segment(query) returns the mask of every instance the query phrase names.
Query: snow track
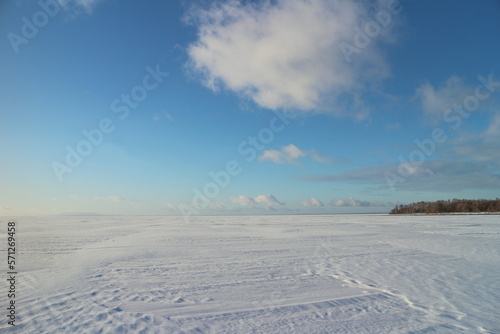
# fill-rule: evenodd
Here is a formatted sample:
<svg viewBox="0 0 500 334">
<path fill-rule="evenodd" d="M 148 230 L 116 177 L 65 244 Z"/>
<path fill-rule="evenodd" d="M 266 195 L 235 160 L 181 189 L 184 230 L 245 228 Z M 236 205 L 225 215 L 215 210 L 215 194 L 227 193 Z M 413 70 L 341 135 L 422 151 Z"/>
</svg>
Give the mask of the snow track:
<svg viewBox="0 0 500 334">
<path fill-rule="evenodd" d="M 189 225 L 180 217 L 53 217 L 18 219 L 20 252 L 17 294 L 17 327 L 8 326 L 5 321 L 0 324 L 0 333 L 322 333 L 500 333 L 500 321 L 497 314 L 500 307 L 499 285 L 500 269 L 500 216 L 398 216 L 376 215 L 333 215 L 318 216 L 195 217 Z"/>
</svg>

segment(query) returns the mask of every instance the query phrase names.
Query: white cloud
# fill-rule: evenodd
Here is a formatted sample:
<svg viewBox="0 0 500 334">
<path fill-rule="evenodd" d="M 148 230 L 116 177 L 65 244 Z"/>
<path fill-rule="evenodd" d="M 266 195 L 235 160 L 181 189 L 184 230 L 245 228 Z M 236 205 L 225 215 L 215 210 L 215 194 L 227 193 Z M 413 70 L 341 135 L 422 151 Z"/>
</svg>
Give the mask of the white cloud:
<svg viewBox="0 0 500 334">
<path fill-rule="evenodd" d="M 370 201 L 363 201 L 355 199 L 351 197 L 350 197 L 343 199 L 333 200 L 331 203 L 332 206 L 341 207 L 385 207 L 386 205 L 384 202 L 380 201 L 368 202 Z"/>
<path fill-rule="evenodd" d="M 285 159 L 286 160 L 287 160 L 282 152 L 275 150 L 265 150 L 261 156 L 259 156 L 259 160 L 269 160 L 275 163 L 283 163 Z"/>
<path fill-rule="evenodd" d="M 321 163 L 330 163 L 331 159 L 329 157 L 320 154 L 314 150 L 308 151 L 303 151 L 293 144 L 290 144 L 284 147 L 283 147 L 281 151 L 275 150 L 265 150 L 261 156 L 258 157 L 260 161 L 267 160 L 271 161 L 275 163 L 283 163 L 298 164 L 299 160 L 300 159 L 306 156 L 310 156 L 314 160 Z"/>
<path fill-rule="evenodd" d="M 428 82 L 422 85 L 417 89 L 416 96 L 420 101 L 425 115 L 429 117 L 433 121 L 442 121 L 444 112 L 448 109 L 452 108 L 454 104 L 461 104 L 467 96 L 473 94 L 473 90 L 465 85 L 462 79 L 453 75 L 443 84 L 440 87 L 436 88 Z"/>
<path fill-rule="evenodd" d="M 323 207 L 324 205 L 322 202 L 317 199 L 313 197 L 312 197 L 308 199 L 300 202 L 301 205 L 308 207 Z"/>
<path fill-rule="evenodd" d="M 291 144 L 283 147 L 282 151 L 272 150 L 265 150 L 258 160 L 268 160 L 272 161 L 276 163 L 282 163 L 287 162 L 291 164 L 297 164 L 299 159 L 307 154 L 299 149 L 299 148 L 292 144 Z"/>
<path fill-rule="evenodd" d="M 350 198 L 335 200 L 333 200 L 331 204 L 332 206 L 343 207 L 354 207 L 365 206 L 369 206 L 369 203 L 367 202 L 360 201 L 351 197 L 348 197 Z"/>
<path fill-rule="evenodd" d="M 285 203 L 278 201 L 274 196 L 270 194 L 265 194 L 267 195 L 258 195 L 258 196 L 254 198 L 255 202 L 262 204 L 266 206 L 283 206 L 286 204 Z"/>
<path fill-rule="evenodd" d="M 267 208 L 271 208 L 275 206 L 285 206 L 286 204 L 276 199 L 276 197 L 270 194 L 262 194 L 252 198 L 244 195 L 240 195 L 235 197 L 230 198 L 230 202 L 243 206 L 252 207 L 256 207 L 262 205 Z"/>
<path fill-rule="evenodd" d="M 347 42 L 351 44 L 355 35 L 354 28 L 363 25 L 374 8 L 356 1 L 338 0 L 286 0 L 250 2 L 235 1 L 214 2 L 209 9 L 194 9 L 187 15 L 187 21 L 196 25 L 198 29 L 198 39 L 188 47 L 188 69 L 200 77 L 205 86 L 215 91 L 225 88 L 252 99 L 259 106 L 271 109 L 281 108 L 308 111 L 328 110 L 337 113 L 346 112 L 348 106 L 363 106 L 360 94 L 366 87 L 388 76 L 388 67 L 378 49 L 376 38 L 356 56 L 356 62 L 348 63 L 340 47 L 341 43 Z M 357 118 L 366 117 L 366 111 L 361 108 L 360 114 L 354 113 Z M 391 28 L 387 26 L 381 36 L 390 34 Z M 384 3 L 380 1 L 375 7 Z"/>
<path fill-rule="evenodd" d="M 244 195 L 240 195 L 238 196 L 229 198 L 232 203 L 238 204 L 242 206 L 254 206 L 256 202 L 255 201 L 254 199 Z"/>
</svg>

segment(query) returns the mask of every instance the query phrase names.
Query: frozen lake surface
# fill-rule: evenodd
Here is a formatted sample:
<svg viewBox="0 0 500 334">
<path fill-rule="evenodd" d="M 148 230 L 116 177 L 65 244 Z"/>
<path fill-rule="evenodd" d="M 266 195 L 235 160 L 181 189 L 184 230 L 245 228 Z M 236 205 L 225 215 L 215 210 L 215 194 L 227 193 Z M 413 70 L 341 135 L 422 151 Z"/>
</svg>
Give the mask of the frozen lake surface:
<svg viewBox="0 0 500 334">
<path fill-rule="evenodd" d="M 0 329 L 4 333 L 330 333 L 500 333 L 500 215 L 408 216 L 370 215 L 326 215 L 322 216 L 272 216 L 192 217 L 189 224 L 180 217 L 23 217 L 17 219 L 18 278 L 16 295 L 17 327 L 7 326 L 4 314 Z M 6 259 L 6 241 L 1 248 Z M 8 290 L 3 278 L 3 293 Z M 1 219 L 5 228 L 7 219 Z"/>
</svg>

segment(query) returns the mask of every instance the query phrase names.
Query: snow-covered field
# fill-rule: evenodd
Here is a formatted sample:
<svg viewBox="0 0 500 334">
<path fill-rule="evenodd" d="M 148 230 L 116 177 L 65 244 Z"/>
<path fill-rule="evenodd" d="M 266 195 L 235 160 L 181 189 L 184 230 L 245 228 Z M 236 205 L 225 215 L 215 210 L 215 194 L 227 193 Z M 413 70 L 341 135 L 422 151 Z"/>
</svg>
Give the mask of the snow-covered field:
<svg viewBox="0 0 500 334">
<path fill-rule="evenodd" d="M 17 327 L 7 326 L 4 301 L 0 333 L 347 333 L 500 333 L 500 215 L 406 216 L 370 215 L 327 215 L 322 216 L 274 216 L 192 217 L 189 224 L 180 217 L 26 217 L 17 219 L 17 251 L 18 269 L 16 293 Z M 6 272 L 6 238 L 2 243 L 2 273 Z M 2 287 L 1 296 L 7 293 L 6 280 L 2 278 Z M 5 229 L 7 218 L 1 218 L 2 225 Z"/>
</svg>

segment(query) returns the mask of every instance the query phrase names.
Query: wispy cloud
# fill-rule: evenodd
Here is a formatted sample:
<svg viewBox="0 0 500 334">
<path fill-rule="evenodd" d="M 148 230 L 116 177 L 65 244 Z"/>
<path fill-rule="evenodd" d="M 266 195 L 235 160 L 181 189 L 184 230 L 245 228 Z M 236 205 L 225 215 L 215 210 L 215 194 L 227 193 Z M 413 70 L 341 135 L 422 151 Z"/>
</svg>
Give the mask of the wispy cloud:
<svg viewBox="0 0 500 334">
<path fill-rule="evenodd" d="M 421 166 L 408 168 L 403 167 L 405 172 L 404 177 L 399 178 L 394 188 L 397 190 L 416 191 L 435 192 L 449 192 L 476 189 L 500 189 L 500 182 L 499 165 L 490 161 L 468 161 L 460 160 L 457 156 L 457 160 L 437 161 L 424 162 Z M 381 167 L 352 170 L 337 174 L 323 175 L 312 175 L 299 178 L 299 180 L 323 182 L 336 182 L 371 186 L 376 185 L 376 190 L 388 190 L 393 189 L 386 178 L 387 172 L 391 172 L 394 175 L 399 175 L 398 169 L 403 166 L 400 164 Z"/>
<path fill-rule="evenodd" d="M 83 10 L 87 13 L 92 13 L 97 4 L 103 0 L 58 0 L 61 6 L 67 10 L 70 10 L 76 13 L 81 12 L 79 11 Z"/>
<path fill-rule="evenodd" d="M 429 83 L 422 84 L 417 90 L 415 96 L 420 102 L 425 116 L 434 122 L 442 121 L 444 112 L 455 104 L 461 103 L 465 97 L 473 93 L 473 88 L 466 86 L 463 79 L 452 75 L 443 85 L 442 83 L 438 88 Z"/>
<path fill-rule="evenodd" d="M 308 152 L 308 156 L 309 154 L 313 160 L 320 163 L 330 163 L 332 162 L 331 158 L 326 155 L 319 154 L 317 151 L 313 150 L 312 150 Z"/>
<path fill-rule="evenodd" d="M 487 138 L 490 139 L 498 139 L 499 136 L 500 138 L 500 112 L 497 112 L 497 113 L 493 115 L 491 119 L 488 127 L 486 130 L 483 135 Z"/>
<path fill-rule="evenodd" d="M 173 117 L 168 113 L 163 111 L 163 112 L 153 114 L 153 120 L 157 122 L 164 120 L 171 121 L 173 121 Z"/>
<path fill-rule="evenodd" d="M 322 163 L 329 163 L 332 161 L 328 156 L 320 154 L 314 150 L 307 151 L 303 151 L 293 144 L 290 144 L 284 147 L 283 147 L 281 151 L 275 150 L 265 150 L 261 156 L 259 156 L 259 160 L 263 161 L 268 160 L 278 164 L 285 163 L 294 164 L 298 164 L 300 159 L 306 156 L 310 156 L 313 160 Z"/>
<path fill-rule="evenodd" d="M 451 147 L 455 154 L 464 159 L 471 160 L 492 166 L 496 166 L 500 171 L 500 113 L 497 113 L 491 116 L 490 123 L 484 131 L 479 133 L 461 137 L 451 143 Z"/>
<path fill-rule="evenodd" d="M 354 1 L 338 0 L 287 0 L 252 2 L 233 1 L 216 1 L 207 9 L 194 8 L 187 16 L 186 21 L 196 25 L 198 29 L 198 39 L 188 47 L 189 60 L 188 67 L 209 88 L 216 91 L 222 88 L 228 89 L 251 99 L 259 106 L 270 109 L 284 108 L 305 111 L 327 111 L 337 113 L 350 112 L 360 119 L 366 116 L 361 97 L 362 90 L 388 75 L 388 66 L 379 50 L 378 41 L 374 40 L 356 57 L 356 61 L 348 64 L 339 45 L 347 41 L 352 42 L 355 27 L 360 26 L 379 3 L 371 6 Z M 390 33 L 391 28 L 386 28 L 386 35 Z"/>
</svg>

